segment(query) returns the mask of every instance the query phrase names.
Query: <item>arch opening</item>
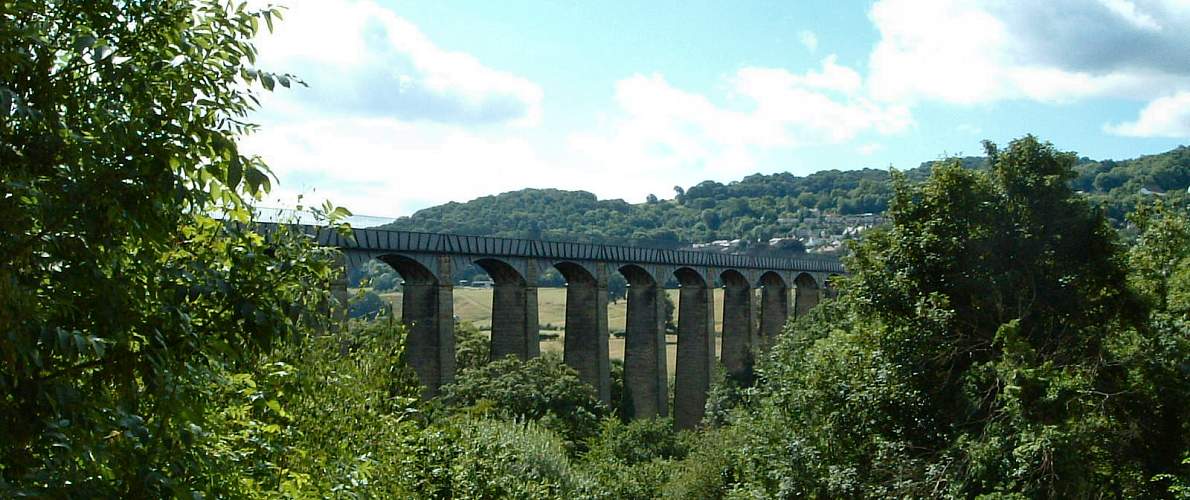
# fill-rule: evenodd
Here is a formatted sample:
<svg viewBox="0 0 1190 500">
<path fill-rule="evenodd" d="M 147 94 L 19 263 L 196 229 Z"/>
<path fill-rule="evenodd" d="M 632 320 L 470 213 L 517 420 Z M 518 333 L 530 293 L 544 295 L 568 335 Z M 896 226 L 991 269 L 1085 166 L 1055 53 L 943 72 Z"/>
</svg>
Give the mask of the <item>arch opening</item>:
<svg viewBox="0 0 1190 500">
<path fill-rule="evenodd" d="M 623 276 L 630 286 L 656 286 L 657 283 L 654 277 L 646 270 L 638 265 L 624 265 L 618 269 L 619 273 Z"/>
<path fill-rule="evenodd" d="M 473 263 L 485 271 L 494 283 L 492 296 L 490 342 L 490 359 L 494 361 L 512 355 L 523 361 L 540 354 L 537 290 L 535 286 L 531 286 L 522 274 L 508 262 L 493 258 L 480 258 Z"/>
<path fill-rule="evenodd" d="M 385 263 L 401 276 L 402 280 L 408 283 L 428 285 L 438 284 L 438 280 L 434 273 L 423 264 L 407 256 L 396 254 L 387 254 L 377 257 L 377 260 Z"/>
<path fill-rule="evenodd" d="M 406 350 L 408 359 L 424 389 L 422 395 L 426 398 L 436 395 L 440 387 L 453 381 L 455 368 L 453 293 L 448 259 L 438 259 L 438 272 L 445 278 L 440 280 L 433 270 L 412 258 L 397 254 L 388 254 L 377 258 L 401 275 L 401 321 L 407 328 Z"/>
<path fill-rule="evenodd" d="M 496 286 L 505 285 L 516 285 L 525 286 L 526 282 L 525 278 L 511 265 L 504 261 L 493 258 L 482 258 L 474 261 L 474 264 L 482 269 L 492 280 Z"/>
<path fill-rule="evenodd" d="M 688 287 L 692 286 L 697 287 L 708 287 L 708 284 L 701 273 L 689 267 L 682 267 L 676 270 L 675 270 L 673 274 L 681 287 Z"/>
<path fill-rule="evenodd" d="M 800 273 L 795 280 L 795 315 L 799 317 L 806 314 L 819 303 L 821 296 L 817 280 L 808 273 Z"/>
</svg>

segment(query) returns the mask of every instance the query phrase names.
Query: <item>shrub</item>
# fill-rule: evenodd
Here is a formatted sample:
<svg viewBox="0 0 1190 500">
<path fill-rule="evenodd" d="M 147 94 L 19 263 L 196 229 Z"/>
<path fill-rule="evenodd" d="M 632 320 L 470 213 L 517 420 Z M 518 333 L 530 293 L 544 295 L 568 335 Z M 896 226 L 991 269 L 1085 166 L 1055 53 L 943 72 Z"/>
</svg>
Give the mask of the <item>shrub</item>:
<svg viewBox="0 0 1190 500">
<path fill-rule="evenodd" d="M 458 498 L 571 498 L 583 479 L 572 469 L 565 441 L 554 432 L 533 421 L 522 422 L 486 419 L 467 419 L 461 424 L 460 442 L 461 451 L 451 464 L 452 494 Z"/>
<path fill-rule="evenodd" d="M 738 480 L 736 467 L 745 442 L 739 433 L 741 430 L 738 426 L 719 429 L 711 429 L 698 433 L 687 433 L 689 455 L 669 466 L 670 474 L 661 491 L 660 497 L 670 499 L 714 499 L 723 498 Z"/>
<path fill-rule="evenodd" d="M 456 369 L 460 372 L 483 366 L 489 362 L 490 354 L 490 338 L 469 322 L 456 321 L 454 326 L 456 354 Z"/>
<path fill-rule="evenodd" d="M 450 406 L 468 409 L 474 413 L 489 413 L 509 419 L 526 419 L 539 421 L 541 425 L 558 433 L 570 443 L 577 446 L 598 432 L 599 420 L 607 411 L 606 407 L 600 402 L 593 388 L 579 379 L 575 371 L 562 363 L 557 356 L 542 356 L 525 361 L 510 357 L 462 371 L 453 383 L 444 387 L 442 399 Z"/>
</svg>

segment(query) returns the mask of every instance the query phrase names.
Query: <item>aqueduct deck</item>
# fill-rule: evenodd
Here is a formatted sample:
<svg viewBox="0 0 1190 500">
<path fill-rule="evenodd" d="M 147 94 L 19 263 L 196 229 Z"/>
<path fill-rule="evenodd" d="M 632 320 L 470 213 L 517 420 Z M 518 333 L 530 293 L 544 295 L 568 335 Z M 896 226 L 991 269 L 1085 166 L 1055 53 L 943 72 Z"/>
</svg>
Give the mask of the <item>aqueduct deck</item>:
<svg viewBox="0 0 1190 500">
<path fill-rule="evenodd" d="M 491 354 L 494 359 L 512 354 L 523 359 L 539 355 L 537 300 L 538 275 L 550 267 L 556 268 L 567 281 L 564 361 L 595 387 L 604 402 L 610 400 L 607 306 L 609 273 L 620 272 L 628 282 L 624 371 L 626 391 L 635 418 L 669 414 L 665 349 L 664 285 L 672 279 L 680 283 L 674 415 L 678 427 L 687 428 L 700 423 L 716 359 L 713 286 L 723 284 L 724 296 L 720 362 L 731 375 L 748 379 L 756 353 L 770 344 L 791 314 L 801 315 L 818 303 L 829 276 L 844 273 L 840 262 L 805 258 L 757 257 L 667 249 L 354 228 L 349 236 L 326 227 L 298 226 L 322 245 L 341 249 L 346 267 L 356 267 L 373 258 L 388 264 L 404 278 L 402 322 L 408 326 L 408 357 L 430 396 L 454 377 L 453 271 L 474 264 L 486 271 L 494 282 Z M 346 277 L 335 286 L 339 296 L 346 298 Z"/>
</svg>

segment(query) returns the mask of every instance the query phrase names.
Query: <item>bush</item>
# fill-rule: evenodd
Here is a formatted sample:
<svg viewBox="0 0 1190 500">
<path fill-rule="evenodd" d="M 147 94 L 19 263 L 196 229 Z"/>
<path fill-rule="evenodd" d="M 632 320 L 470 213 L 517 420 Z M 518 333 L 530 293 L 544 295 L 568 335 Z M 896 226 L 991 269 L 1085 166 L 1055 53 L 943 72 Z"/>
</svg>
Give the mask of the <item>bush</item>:
<svg viewBox="0 0 1190 500">
<path fill-rule="evenodd" d="M 456 355 L 456 370 L 460 372 L 470 369 L 481 367 L 489 362 L 490 354 L 490 338 L 469 322 L 456 321 L 454 326 Z"/>
<path fill-rule="evenodd" d="M 687 451 L 678 438 L 673 426 L 672 418 L 659 418 L 636 420 L 626 423 L 614 418 L 604 420 L 597 439 L 593 440 L 585 457 L 588 461 L 615 461 L 629 466 L 659 459 L 667 460 L 684 457 Z"/>
<path fill-rule="evenodd" d="M 355 319 L 366 319 L 370 320 L 376 318 L 389 309 L 389 304 L 385 301 L 376 293 L 372 291 L 364 291 L 349 301 L 349 317 Z"/>
<path fill-rule="evenodd" d="M 266 496 L 278 492 L 297 497 L 321 497 L 358 494 L 406 497 L 415 483 L 408 480 L 402 458 L 409 454 L 426 421 L 418 409 L 419 382 L 404 360 L 403 329 L 392 322 L 352 323 L 349 331 L 309 338 L 304 342 L 289 343 L 259 358 L 249 371 L 223 372 L 209 381 L 217 392 L 208 403 L 204 427 L 192 429 L 196 452 L 210 472 L 207 492 L 220 497 Z"/>
<path fill-rule="evenodd" d="M 525 419 L 538 421 L 542 426 L 558 433 L 573 446 L 578 446 L 598 432 L 600 418 L 606 414 L 607 409 L 599 400 L 593 388 L 579 379 L 576 371 L 563 364 L 557 356 L 542 356 L 523 361 L 510 357 L 463 371 L 457 375 L 455 382 L 444 387 L 442 398 L 448 405 L 475 413 L 488 413 L 508 419 Z"/>
<path fill-rule="evenodd" d="M 583 479 L 572 469 L 565 441 L 554 432 L 533 421 L 520 422 L 485 419 L 473 419 L 462 422 L 460 437 L 461 451 L 451 464 L 451 492 L 455 498 L 571 498 Z"/>
<path fill-rule="evenodd" d="M 739 460 L 739 456 L 746 442 L 741 436 L 739 426 L 720 429 L 713 429 L 687 435 L 689 454 L 683 459 L 672 464 L 669 468 L 670 474 L 661 491 L 660 497 L 670 499 L 716 499 L 725 497 L 738 479 L 736 468 Z"/>
<path fill-rule="evenodd" d="M 625 423 L 616 418 L 607 418 L 604 422 L 599 436 L 591 442 L 589 451 L 584 455 L 582 464 L 590 480 L 590 487 L 583 496 L 591 498 L 657 498 L 670 473 L 672 461 L 682 458 L 686 453 L 686 444 L 675 435 L 671 419 L 665 418 L 639 420 Z"/>
</svg>

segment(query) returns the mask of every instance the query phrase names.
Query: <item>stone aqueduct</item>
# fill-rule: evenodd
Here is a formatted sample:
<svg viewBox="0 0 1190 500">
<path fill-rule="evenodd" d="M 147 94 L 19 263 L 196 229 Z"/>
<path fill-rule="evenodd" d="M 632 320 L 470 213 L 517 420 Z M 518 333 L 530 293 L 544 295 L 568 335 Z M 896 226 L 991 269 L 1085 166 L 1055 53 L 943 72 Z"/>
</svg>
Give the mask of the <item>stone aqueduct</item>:
<svg viewBox="0 0 1190 500">
<path fill-rule="evenodd" d="M 669 415 L 663 285 L 673 277 L 680 285 L 677 318 L 678 334 L 673 413 L 677 427 L 688 428 L 700 423 L 716 359 L 713 288 L 718 281 L 724 287 L 720 361 L 730 375 L 749 376 L 754 353 L 770 344 L 791 314 L 802 315 L 819 302 L 829 276 L 844 272 L 839 262 L 813 259 L 757 257 L 665 249 L 354 228 L 351 237 L 327 228 L 303 226 L 320 244 L 341 249 L 346 267 L 356 267 L 373 258 L 387 263 L 403 277 L 402 322 L 408 326 L 407 356 L 430 397 L 455 376 L 452 272 L 472 264 L 481 267 L 494 281 L 491 333 L 491 357 L 514 355 L 523 359 L 539 355 L 537 277 L 552 265 L 567 281 L 563 362 L 575 369 L 583 380 L 594 386 L 603 402 L 610 401 L 608 305 L 608 280 L 610 273 L 620 272 L 628 283 L 624 365 L 625 389 L 635 418 Z M 345 276 L 334 287 L 341 298 L 347 297 Z"/>
</svg>

